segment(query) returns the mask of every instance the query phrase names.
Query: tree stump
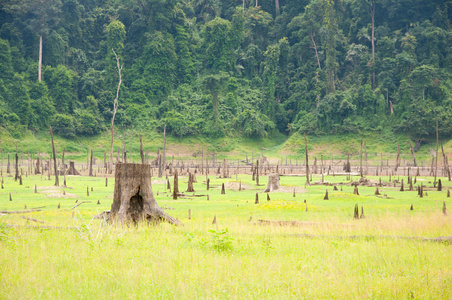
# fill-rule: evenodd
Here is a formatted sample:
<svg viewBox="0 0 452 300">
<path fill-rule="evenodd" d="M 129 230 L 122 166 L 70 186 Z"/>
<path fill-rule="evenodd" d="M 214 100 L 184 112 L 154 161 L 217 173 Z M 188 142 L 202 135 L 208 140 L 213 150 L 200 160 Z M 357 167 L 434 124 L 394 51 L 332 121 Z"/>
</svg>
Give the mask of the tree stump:
<svg viewBox="0 0 452 300">
<path fill-rule="evenodd" d="M 271 173 L 273 174 L 269 174 L 267 187 L 266 188 L 263 192 L 270 192 L 281 189 L 280 188 L 280 178 L 278 173 Z"/>
<path fill-rule="evenodd" d="M 75 164 L 71 160 L 69 168 L 66 173 L 66 175 L 76 175 L 80 176 L 81 175 L 75 168 Z"/>
<path fill-rule="evenodd" d="M 354 213 L 354 219 L 359 219 L 359 209 L 358 204 L 355 204 Z"/>
<path fill-rule="evenodd" d="M 375 195 L 381 195 L 379 191 L 378 187 L 376 187 Z"/>
<path fill-rule="evenodd" d="M 151 183 L 151 166 L 147 164 L 118 163 L 115 169 L 115 176 L 114 199 L 111 207 L 111 211 L 109 220 L 114 221 L 118 221 L 122 223 L 133 222 L 136 224 L 143 220 L 151 223 L 158 223 L 162 221 L 166 221 L 175 225 L 183 225 L 180 221 L 172 217 L 163 211 L 157 204 L 153 194 Z"/>
</svg>

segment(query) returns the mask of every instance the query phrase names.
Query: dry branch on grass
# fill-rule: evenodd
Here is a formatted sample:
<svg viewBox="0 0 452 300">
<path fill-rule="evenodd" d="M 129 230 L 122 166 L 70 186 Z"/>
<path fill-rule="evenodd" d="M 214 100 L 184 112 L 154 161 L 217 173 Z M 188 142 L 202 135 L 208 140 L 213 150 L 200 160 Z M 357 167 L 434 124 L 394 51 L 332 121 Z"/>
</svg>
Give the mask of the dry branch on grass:
<svg viewBox="0 0 452 300">
<path fill-rule="evenodd" d="M 28 213 L 41 211 L 41 209 L 32 209 L 28 210 L 12 211 L 0 211 L 0 214 L 17 214 Z"/>
<path fill-rule="evenodd" d="M 46 223 L 46 222 L 32 218 L 24 217 L 26 216 L 21 216 L 21 218 L 26 219 L 26 220 L 40 223 Z"/>
<path fill-rule="evenodd" d="M 72 210 L 80 205 L 84 203 L 91 203 L 91 201 L 83 201 L 77 204 L 73 207 L 70 209 Z"/>
</svg>

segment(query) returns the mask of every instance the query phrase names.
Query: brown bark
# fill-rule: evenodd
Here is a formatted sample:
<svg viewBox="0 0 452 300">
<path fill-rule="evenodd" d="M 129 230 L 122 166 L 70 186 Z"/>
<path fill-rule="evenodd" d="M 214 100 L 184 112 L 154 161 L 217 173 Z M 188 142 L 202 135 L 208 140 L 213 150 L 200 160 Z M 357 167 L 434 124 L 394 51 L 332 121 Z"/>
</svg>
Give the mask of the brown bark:
<svg viewBox="0 0 452 300">
<path fill-rule="evenodd" d="M 309 179 L 309 171 L 308 158 L 308 154 L 307 141 L 306 134 L 304 134 L 305 149 L 306 163 L 306 185 L 310 186 L 311 185 Z"/>
<path fill-rule="evenodd" d="M 437 174 L 438 158 L 438 135 L 439 137 L 438 132 L 438 119 L 436 122 L 436 143 L 437 147 L 436 150 L 435 167 L 434 184 L 435 187 L 436 185 Z"/>
<path fill-rule="evenodd" d="M 144 158 L 143 148 L 142 141 L 142 137 L 140 133 L 139 137 L 140 141 L 140 149 L 141 163 L 143 164 L 145 163 Z"/>
<path fill-rule="evenodd" d="M 109 220 L 124 223 L 132 222 L 136 224 L 143 221 L 150 223 L 157 223 L 165 221 L 175 225 L 183 225 L 180 221 L 172 217 L 163 211 L 157 204 L 153 194 L 151 182 L 151 166 L 144 164 L 120 164 L 116 165 L 115 176 L 115 180 L 114 197 Z"/>
<path fill-rule="evenodd" d="M 41 34 L 40 36 L 39 53 L 38 71 L 38 82 L 41 82 L 42 78 L 41 72 L 42 68 L 42 56 L 43 42 L 43 38 Z"/>
<path fill-rule="evenodd" d="M 415 155 L 413 149 L 411 139 L 410 141 L 410 150 L 413 158 L 413 162 L 415 167 L 417 166 L 417 163 Z"/>
<path fill-rule="evenodd" d="M 165 172 L 166 168 L 166 123 L 164 126 L 163 138 L 164 138 L 163 155 L 163 169 Z"/>
<path fill-rule="evenodd" d="M 273 173 L 269 175 L 268 182 L 266 189 L 262 192 L 267 192 L 265 193 L 272 192 L 280 189 L 280 179 L 279 174 L 275 173 Z"/>
<path fill-rule="evenodd" d="M 116 115 L 119 104 L 118 100 L 119 98 L 119 93 L 122 82 L 122 76 L 121 72 L 124 65 L 120 65 L 120 61 L 119 58 L 114 50 L 112 49 L 113 53 L 115 54 L 117 65 L 119 77 L 118 87 L 117 88 L 116 97 L 114 100 L 113 110 L 113 114 L 111 120 L 111 135 L 110 156 L 109 173 L 111 174 L 112 173 L 113 165 L 113 151 L 114 131 L 114 125 L 115 115 Z"/>
<path fill-rule="evenodd" d="M 174 177 L 173 190 L 173 199 L 176 200 L 177 200 L 177 196 L 179 192 L 178 187 L 178 176 L 177 169 L 174 173 Z"/>
<path fill-rule="evenodd" d="M 54 163 L 55 179 L 55 186 L 59 186 L 59 183 L 58 172 L 56 158 L 56 152 L 55 150 L 53 136 L 52 128 L 50 125 L 50 131 L 52 146 L 52 150 Z M 49 167 L 50 169 L 50 166 Z"/>
<path fill-rule="evenodd" d="M 90 161 L 89 164 L 89 176 L 93 176 L 93 150 L 91 149 Z"/>
</svg>

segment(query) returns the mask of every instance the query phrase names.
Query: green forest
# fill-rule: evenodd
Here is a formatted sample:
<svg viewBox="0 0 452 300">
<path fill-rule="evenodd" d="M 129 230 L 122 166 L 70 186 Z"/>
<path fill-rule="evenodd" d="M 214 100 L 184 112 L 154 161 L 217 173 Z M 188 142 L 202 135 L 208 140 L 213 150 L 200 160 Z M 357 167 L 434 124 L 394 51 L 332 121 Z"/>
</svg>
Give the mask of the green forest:
<svg viewBox="0 0 452 300">
<path fill-rule="evenodd" d="M 18 139 L 26 131 L 48 130 L 50 124 L 58 136 L 70 139 L 80 136 L 94 136 L 110 129 L 116 96 L 119 104 L 114 125 L 119 128 L 161 132 L 166 124 L 166 132 L 176 137 L 195 136 L 219 137 L 233 135 L 258 138 L 280 133 L 287 135 L 297 132 L 315 135 L 390 131 L 403 134 L 420 141 L 435 136 L 437 121 L 441 138 L 451 138 L 452 131 L 452 0 L 446 0 L 123 0 L 4 0 L 0 7 L 0 125 Z"/>
</svg>

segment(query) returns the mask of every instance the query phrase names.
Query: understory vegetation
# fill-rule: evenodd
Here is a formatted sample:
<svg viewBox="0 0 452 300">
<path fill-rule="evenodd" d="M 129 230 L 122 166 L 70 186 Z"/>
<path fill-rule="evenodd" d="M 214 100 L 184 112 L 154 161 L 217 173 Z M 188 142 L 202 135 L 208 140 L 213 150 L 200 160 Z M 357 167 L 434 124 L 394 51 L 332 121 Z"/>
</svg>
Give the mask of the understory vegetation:
<svg viewBox="0 0 452 300">
<path fill-rule="evenodd" d="M 165 124 L 168 133 L 176 137 L 203 136 L 216 138 L 224 136 L 264 137 L 281 133 L 287 135 L 298 132 L 316 135 L 391 131 L 408 135 L 413 139 L 424 140 L 435 134 L 435 125 L 438 120 L 440 137 L 450 138 L 452 131 L 452 83 L 451 78 L 452 62 L 451 1 L 391 0 L 308 0 L 298 1 L 276 0 L 196 0 L 96 1 L 74 0 L 8 0 L 0 7 L 0 125 L 18 139 L 23 138 L 27 130 L 47 130 L 51 124 L 56 134 L 71 140 L 81 136 L 95 136 L 109 128 L 119 79 L 117 57 L 122 68 L 122 83 L 119 94 L 119 107 L 115 122 L 120 131 L 134 129 L 143 132 L 152 131 L 161 132 Z M 40 46 L 42 46 L 42 67 L 40 63 Z"/>
</svg>

